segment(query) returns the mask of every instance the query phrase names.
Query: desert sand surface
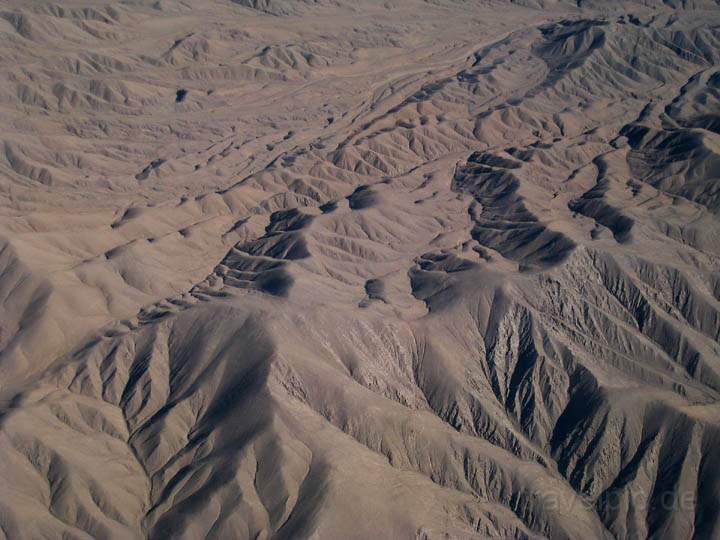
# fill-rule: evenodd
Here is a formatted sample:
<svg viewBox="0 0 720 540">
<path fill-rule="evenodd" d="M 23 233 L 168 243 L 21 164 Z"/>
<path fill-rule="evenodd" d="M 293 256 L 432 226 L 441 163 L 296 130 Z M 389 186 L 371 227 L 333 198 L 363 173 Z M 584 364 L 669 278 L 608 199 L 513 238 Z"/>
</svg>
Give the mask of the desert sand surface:
<svg viewBox="0 0 720 540">
<path fill-rule="evenodd" d="M 713 0 L 576 1 L 552 0 L 0 0 L 0 539 L 569 539 L 720 539 L 720 4 Z"/>
</svg>

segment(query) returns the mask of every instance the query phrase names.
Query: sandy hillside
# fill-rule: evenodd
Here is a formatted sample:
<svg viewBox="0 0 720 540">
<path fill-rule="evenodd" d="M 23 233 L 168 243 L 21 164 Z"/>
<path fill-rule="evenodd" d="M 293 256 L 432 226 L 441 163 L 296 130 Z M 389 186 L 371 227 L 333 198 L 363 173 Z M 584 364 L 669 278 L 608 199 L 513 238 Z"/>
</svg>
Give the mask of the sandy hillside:
<svg viewBox="0 0 720 540">
<path fill-rule="evenodd" d="M 0 539 L 487 539 L 720 539 L 720 4 L 714 0 L 571 1 L 553 0 L 0 0 Z"/>
</svg>

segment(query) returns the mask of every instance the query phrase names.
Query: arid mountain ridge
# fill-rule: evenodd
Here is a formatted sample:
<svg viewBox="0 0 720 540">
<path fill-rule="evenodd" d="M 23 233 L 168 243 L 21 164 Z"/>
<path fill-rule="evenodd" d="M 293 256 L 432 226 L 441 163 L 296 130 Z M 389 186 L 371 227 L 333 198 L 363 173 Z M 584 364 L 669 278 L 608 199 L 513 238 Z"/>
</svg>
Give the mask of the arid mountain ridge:
<svg viewBox="0 0 720 540">
<path fill-rule="evenodd" d="M 298 2 L 300 1 L 5 2 L 1 11 L 0 116 L 5 126 L 0 157 L 0 314 L 0 537 L 12 538 L 714 538 L 720 535 L 720 221 L 720 11 L 716 2 Z"/>
</svg>

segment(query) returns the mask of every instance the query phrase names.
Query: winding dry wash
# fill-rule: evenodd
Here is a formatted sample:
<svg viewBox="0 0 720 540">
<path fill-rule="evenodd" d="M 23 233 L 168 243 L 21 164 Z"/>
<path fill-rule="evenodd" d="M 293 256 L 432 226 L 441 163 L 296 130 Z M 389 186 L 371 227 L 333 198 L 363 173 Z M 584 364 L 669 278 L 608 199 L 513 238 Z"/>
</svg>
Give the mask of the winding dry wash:
<svg viewBox="0 0 720 540">
<path fill-rule="evenodd" d="M 0 539 L 541 539 L 720 539 L 720 4 L 715 0 L 0 0 Z"/>
</svg>

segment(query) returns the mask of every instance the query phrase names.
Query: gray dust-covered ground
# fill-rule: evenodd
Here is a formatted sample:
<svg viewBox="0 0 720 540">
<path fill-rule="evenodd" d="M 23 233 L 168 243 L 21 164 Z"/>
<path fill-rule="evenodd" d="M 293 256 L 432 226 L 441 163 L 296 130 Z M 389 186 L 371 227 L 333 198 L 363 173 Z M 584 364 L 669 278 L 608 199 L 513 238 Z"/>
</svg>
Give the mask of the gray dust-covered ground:
<svg viewBox="0 0 720 540">
<path fill-rule="evenodd" d="M 720 539 L 720 6 L 716 0 L 53 0 L 0 0 L 0 539 L 486 539 Z"/>
</svg>

